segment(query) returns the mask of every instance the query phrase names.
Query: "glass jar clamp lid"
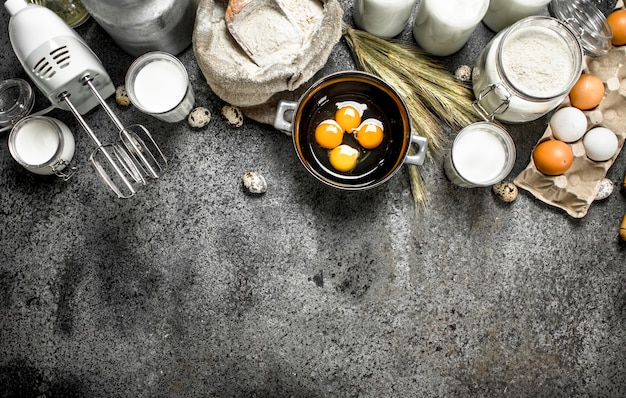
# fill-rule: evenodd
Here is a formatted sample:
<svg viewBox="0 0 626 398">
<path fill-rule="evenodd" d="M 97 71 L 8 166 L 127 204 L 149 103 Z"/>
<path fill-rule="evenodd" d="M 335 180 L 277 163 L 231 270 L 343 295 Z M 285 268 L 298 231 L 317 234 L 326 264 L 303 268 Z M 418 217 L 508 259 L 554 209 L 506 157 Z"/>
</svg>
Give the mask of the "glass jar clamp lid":
<svg viewBox="0 0 626 398">
<path fill-rule="evenodd" d="M 13 124 L 30 113 L 34 104 L 34 93 L 30 85 L 23 79 L 16 78 L 4 80 L 0 84 L 0 131 L 8 131 Z"/>
<path fill-rule="evenodd" d="M 609 52 L 611 48 L 612 30 L 602 12 L 589 0 L 552 0 L 548 5 L 548 10 L 551 16 L 560 20 L 565 23 L 577 36 L 585 54 L 595 58 L 599 57 Z"/>
</svg>

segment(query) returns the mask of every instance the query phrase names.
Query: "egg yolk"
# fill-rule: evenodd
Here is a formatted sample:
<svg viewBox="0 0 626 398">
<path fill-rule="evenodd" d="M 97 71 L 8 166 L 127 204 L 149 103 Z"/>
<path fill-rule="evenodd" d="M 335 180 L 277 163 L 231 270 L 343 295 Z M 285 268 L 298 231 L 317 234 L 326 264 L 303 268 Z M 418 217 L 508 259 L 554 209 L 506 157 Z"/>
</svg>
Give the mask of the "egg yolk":
<svg viewBox="0 0 626 398">
<path fill-rule="evenodd" d="M 332 167 L 341 172 L 348 172 L 354 169 L 356 167 L 359 151 L 347 145 L 343 144 L 331 150 L 329 154 L 329 159 Z"/>
<path fill-rule="evenodd" d="M 355 134 L 355 138 L 363 148 L 367 149 L 371 149 L 375 148 L 381 144 L 383 140 L 383 129 L 382 124 L 378 120 L 372 119 L 368 119 L 361 124 Z"/>
<path fill-rule="evenodd" d="M 349 105 L 345 105 L 337 110 L 335 113 L 335 119 L 344 131 L 350 133 L 360 125 L 361 121 L 361 115 L 359 111 L 353 106 Z"/>
<path fill-rule="evenodd" d="M 336 121 L 332 120 L 325 120 L 318 125 L 315 130 L 315 139 L 318 144 L 322 147 L 328 149 L 332 149 L 340 145 L 343 139 L 343 131 L 340 125 Z"/>
</svg>

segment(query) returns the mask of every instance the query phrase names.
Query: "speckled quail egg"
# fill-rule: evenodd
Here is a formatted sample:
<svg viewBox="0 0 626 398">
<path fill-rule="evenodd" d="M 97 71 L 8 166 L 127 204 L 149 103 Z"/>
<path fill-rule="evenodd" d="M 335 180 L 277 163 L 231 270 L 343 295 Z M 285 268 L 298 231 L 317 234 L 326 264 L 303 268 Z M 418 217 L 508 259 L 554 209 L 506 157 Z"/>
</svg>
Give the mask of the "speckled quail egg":
<svg viewBox="0 0 626 398">
<path fill-rule="evenodd" d="M 244 121 L 244 117 L 242 111 L 238 107 L 230 105 L 226 105 L 222 107 L 221 112 L 224 117 L 229 125 L 233 127 L 237 127 L 237 128 L 242 126 Z"/>
<path fill-rule="evenodd" d="M 456 69 L 455 74 L 455 78 L 460 81 L 463 82 L 467 82 L 471 80 L 472 76 L 472 71 L 469 65 L 461 65 Z"/>
<path fill-rule="evenodd" d="M 501 200 L 508 203 L 513 201 L 517 199 L 518 193 L 518 189 L 516 185 L 512 182 L 507 182 L 503 181 L 493 185 L 492 189 L 495 195 Z"/>
<path fill-rule="evenodd" d="M 611 180 L 607 178 L 603 178 L 600 183 L 599 189 L 594 200 L 599 201 L 597 200 L 602 200 L 608 198 L 612 193 L 614 189 L 614 184 Z"/>
<path fill-rule="evenodd" d="M 125 85 L 121 85 L 116 87 L 115 94 L 115 99 L 117 104 L 121 106 L 129 106 L 131 103 L 130 99 L 127 92 Z"/>
<path fill-rule="evenodd" d="M 188 122 L 191 127 L 196 128 L 202 128 L 206 126 L 210 122 L 211 118 L 211 113 L 207 108 L 203 107 L 195 107 L 188 116 Z"/>
<path fill-rule="evenodd" d="M 243 185 L 248 193 L 258 195 L 265 193 L 267 190 L 267 184 L 265 178 L 259 173 L 255 171 L 251 171 L 245 173 L 242 178 Z"/>
</svg>

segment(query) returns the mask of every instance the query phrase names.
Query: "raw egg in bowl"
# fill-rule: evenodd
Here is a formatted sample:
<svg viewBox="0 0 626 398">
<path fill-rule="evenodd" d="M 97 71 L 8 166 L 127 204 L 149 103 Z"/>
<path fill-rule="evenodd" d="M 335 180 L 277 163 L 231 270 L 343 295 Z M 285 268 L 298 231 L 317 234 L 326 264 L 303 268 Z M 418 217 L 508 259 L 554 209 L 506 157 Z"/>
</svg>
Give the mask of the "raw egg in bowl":
<svg viewBox="0 0 626 398">
<path fill-rule="evenodd" d="M 297 102 L 283 100 L 279 102 L 274 124 L 277 129 L 291 134 L 295 150 L 301 162 L 311 175 L 327 185 L 344 190 L 359 190 L 373 188 L 389 180 L 404 163 L 419 165 L 423 164 L 427 148 L 427 138 L 413 133 L 409 113 L 404 102 L 397 92 L 386 82 L 374 75 L 358 71 L 345 71 L 328 75 L 312 85 Z M 316 137 L 316 130 L 331 125 L 336 127 L 332 120 L 344 130 L 339 144 L 337 140 L 320 140 L 321 133 Z M 411 144 L 416 145 L 416 155 L 408 155 Z"/>
</svg>

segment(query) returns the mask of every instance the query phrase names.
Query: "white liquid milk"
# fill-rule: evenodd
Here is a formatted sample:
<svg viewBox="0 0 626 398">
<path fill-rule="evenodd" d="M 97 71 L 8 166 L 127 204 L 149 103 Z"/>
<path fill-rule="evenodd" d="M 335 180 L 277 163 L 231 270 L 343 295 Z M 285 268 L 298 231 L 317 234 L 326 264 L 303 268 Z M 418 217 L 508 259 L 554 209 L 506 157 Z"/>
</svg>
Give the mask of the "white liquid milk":
<svg viewBox="0 0 626 398">
<path fill-rule="evenodd" d="M 380 37 L 389 38 L 396 36 L 404 30 L 409 19 L 416 0 L 355 0 L 354 7 L 354 19 L 357 26 L 358 27 Z"/>
<path fill-rule="evenodd" d="M 156 60 L 147 64 L 137 73 L 134 84 L 135 95 L 141 106 L 146 112 L 157 114 L 167 112 L 175 108 L 183 99 L 187 91 L 188 83 L 186 75 L 176 64 L 166 60 Z"/>
<path fill-rule="evenodd" d="M 60 143 L 58 133 L 47 123 L 43 121 L 35 120 L 28 123 L 24 123 L 15 136 L 15 150 L 17 155 L 24 163 L 35 166 L 44 164 L 51 160 L 57 151 Z"/>
<path fill-rule="evenodd" d="M 514 23 L 523 18 L 534 15 L 538 15 L 542 10 L 551 0 L 490 0 L 489 8 L 483 20 L 489 28 L 497 32 Z"/>
<path fill-rule="evenodd" d="M 478 184 L 486 183 L 497 177 L 506 165 L 506 152 L 503 144 L 498 137 L 486 131 L 477 129 L 467 133 L 460 138 L 454 145 L 452 149 L 452 158 L 456 171 L 464 178 L 468 181 Z"/>
<path fill-rule="evenodd" d="M 416 15 L 413 30 L 414 37 L 420 47 L 431 54 L 439 56 L 449 55 L 461 49 L 465 44 L 485 14 L 489 4 L 488 0 L 450 0 L 446 1 L 436 0 L 423 0 Z"/>
<path fill-rule="evenodd" d="M 482 1 L 470 0 L 454 0 L 440 1 L 427 1 L 424 5 L 432 17 L 449 27 L 449 29 L 470 29 L 476 26 L 481 19 L 484 13 L 482 3 Z"/>
</svg>

